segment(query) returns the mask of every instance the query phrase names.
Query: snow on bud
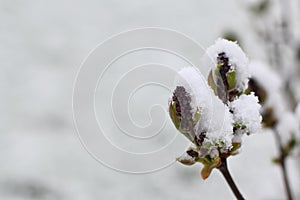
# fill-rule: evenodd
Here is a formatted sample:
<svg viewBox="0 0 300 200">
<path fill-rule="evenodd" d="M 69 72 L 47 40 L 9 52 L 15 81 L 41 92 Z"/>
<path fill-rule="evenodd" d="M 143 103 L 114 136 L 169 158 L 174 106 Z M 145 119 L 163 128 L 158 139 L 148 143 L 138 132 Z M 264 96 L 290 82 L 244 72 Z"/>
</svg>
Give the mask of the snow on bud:
<svg viewBox="0 0 300 200">
<path fill-rule="evenodd" d="M 191 94 L 187 92 L 185 88 L 182 86 L 177 86 L 174 91 L 173 93 L 172 100 L 169 106 L 169 113 L 172 120 L 176 128 L 182 133 L 191 141 L 193 142 L 195 137 L 195 133 L 194 128 L 197 121 L 198 111 L 195 112 L 192 106 L 192 99 Z"/>
<path fill-rule="evenodd" d="M 210 85 L 221 100 L 225 103 L 234 99 L 237 95 L 241 93 L 247 88 L 248 80 L 250 74 L 248 68 L 248 64 L 249 62 L 247 57 L 243 51 L 236 42 L 229 41 L 224 39 L 218 39 L 215 44 L 208 48 L 206 53 L 208 57 L 206 59 L 209 64 L 212 68 L 212 70 L 209 76 L 208 81 Z"/>
<path fill-rule="evenodd" d="M 209 103 L 209 95 L 210 95 L 208 86 L 201 91 L 202 86 L 205 86 L 205 81 L 201 75 L 199 71 L 192 67 L 186 67 L 179 71 L 175 80 L 175 89 L 173 95 L 172 100 L 170 104 L 169 109 L 170 116 L 174 124 L 179 131 L 185 135 L 188 139 L 194 143 L 197 142 L 195 130 L 196 125 L 202 115 L 208 112 L 207 108 Z"/>
<path fill-rule="evenodd" d="M 225 152 L 230 150 L 231 146 L 231 141 L 233 133 L 232 118 L 228 108 L 215 96 L 205 80 L 198 70 L 192 67 L 187 67 L 178 72 L 178 75 L 175 80 L 175 85 L 176 87 L 174 91 L 171 103 L 170 102 L 169 112 L 173 122 L 178 130 L 182 133 L 197 146 L 201 148 L 199 154 L 202 156 L 210 155 L 212 157 L 218 156 L 218 151 L 221 150 Z"/>
<path fill-rule="evenodd" d="M 232 127 L 233 121 L 232 116 L 228 109 L 217 97 L 213 96 L 212 101 L 212 106 L 211 111 L 208 115 L 204 116 L 199 120 L 197 129 L 198 137 L 199 139 L 200 137 L 199 133 L 205 133 L 206 136 L 202 143 L 200 150 L 202 155 L 208 155 L 212 158 L 219 156 L 219 149 L 221 153 L 225 153 L 229 152 L 232 147 L 231 143 L 233 135 L 233 125 Z"/>
<path fill-rule="evenodd" d="M 258 102 L 258 98 L 253 94 L 255 93 L 251 93 L 248 95 L 244 94 L 242 95 L 237 99 L 230 103 L 229 108 L 230 106 L 230 110 L 233 112 L 234 128 L 234 132 L 235 136 L 233 140 L 235 142 L 241 142 L 241 136 L 244 134 L 252 134 L 260 131 L 261 127 L 261 122 L 262 118 L 259 111 L 261 106 Z"/>
<path fill-rule="evenodd" d="M 195 164 L 199 156 L 199 154 L 196 147 L 193 145 L 179 157 L 176 160 L 181 163 L 185 165 L 191 165 Z"/>
</svg>

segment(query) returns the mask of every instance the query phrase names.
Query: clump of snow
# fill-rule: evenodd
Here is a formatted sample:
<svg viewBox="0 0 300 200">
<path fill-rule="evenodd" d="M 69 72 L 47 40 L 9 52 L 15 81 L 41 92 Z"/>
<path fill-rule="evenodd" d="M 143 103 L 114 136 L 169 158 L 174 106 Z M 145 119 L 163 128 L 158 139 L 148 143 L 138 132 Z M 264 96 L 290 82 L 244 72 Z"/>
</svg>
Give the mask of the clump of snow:
<svg viewBox="0 0 300 200">
<path fill-rule="evenodd" d="M 218 62 L 218 57 L 220 53 L 225 53 L 225 55 L 228 59 L 231 69 L 229 70 L 237 72 L 236 73 L 236 80 L 237 88 L 235 88 L 239 91 L 243 91 L 247 88 L 248 80 L 249 76 L 250 78 L 250 73 L 248 68 L 249 62 L 248 58 L 240 47 L 236 42 L 229 41 L 225 39 L 220 39 L 220 38 L 216 40 L 215 44 L 211 46 L 207 49 L 206 54 L 210 60 L 210 65 L 212 65 L 212 68 L 214 72 L 217 68 Z M 213 76 L 215 76 L 215 73 L 213 73 Z M 216 80 L 216 77 L 213 78 Z"/>
<path fill-rule="evenodd" d="M 213 108 L 211 108 L 212 112 L 205 116 L 206 115 L 201 115 L 200 121 L 198 122 L 197 133 L 201 133 L 201 132 L 205 131 L 209 143 L 213 144 L 216 146 L 221 147 L 223 146 L 229 148 L 231 147 L 231 141 L 233 134 L 233 127 L 232 125 L 233 121 L 232 116 L 227 107 L 215 96 L 214 95 L 213 102 Z"/>
<path fill-rule="evenodd" d="M 185 88 L 186 92 L 190 94 L 191 98 L 191 105 L 194 112 L 198 108 L 202 109 L 201 110 L 202 115 L 206 115 L 212 111 L 208 109 L 211 108 L 211 102 L 209 97 L 212 95 L 212 91 L 208 85 L 207 86 L 206 81 L 203 76 L 199 70 L 193 67 L 185 67 L 179 71 L 177 77 L 176 75 L 174 83 L 175 87 L 179 86 L 183 86 Z"/>
<path fill-rule="evenodd" d="M 198 124 L 198 128 L 197 133 L 206 132 L 206 137 L 202 145 L 207 151 L 211 158 L 215 158 L 218 154 L 218 148 L 223 152 L 227 152 L 231 149 L 232 145 L 233 131 L 233 125 L 232 127 L 233 121 L 232 116 L 227 107 L 215 96 L 219 103 L 214 104 L 214 112 L 209 116 L 201 116 L 200 120 Z M 209 121 L 206 120 L 209 119 Z"/>
<path fill-rule="evenodd" d="M 240 127 L 238 131 L 239 131 L 238 134 L 251 134 L 259 132 L 261 128 L 261 122 L 262 118 L 259 111 L 261 107 L 259 103 L 258 104 L 258 99 L 254 94 L 253 92 L 249 95 L 244 94 L 234 101 L 230 103 L 230 108 L 233 112 L 233 117 L 234 123 Z"/>
<path fill-rule="evenodd" d="M 290 140 L 292 135 L 297 136 L 299 131 L 299 122 L 296 116 L 296 115 L 291 112 L 284 112 L 286 113 L 282 113 L 281 117 L 276 127 L 276 129 L 280 135 L 282 140 L 283 144 L 285 144 Z"/>
<path fill-rule="evenodd" d="M 198 137 L 201 132 L 206 132 L 206 138 L 204 142 L 209 149 L 209 153 L 211 156 L 215 156 L 215 152 L 213 149 L 220 147 L 220 148 L 229 149 L 231 148 L 231 142 L 233 134 L 232 120 L 232 116 L 228 109 L 222 102 L 219 98 L 215 96 L 212 90 L 208 85 L 206 81 L 200 72 L 196 68 L 190 67 L 186 67 L 179 71 L 177 76 L 175 80 L 175 87 L 179 86 L 183 86 L 190 95 L 192 99 L 191 103 L 195 112 L 199 108 L 201 116 L 195 127 L 195 132 Z"/>
</svg>

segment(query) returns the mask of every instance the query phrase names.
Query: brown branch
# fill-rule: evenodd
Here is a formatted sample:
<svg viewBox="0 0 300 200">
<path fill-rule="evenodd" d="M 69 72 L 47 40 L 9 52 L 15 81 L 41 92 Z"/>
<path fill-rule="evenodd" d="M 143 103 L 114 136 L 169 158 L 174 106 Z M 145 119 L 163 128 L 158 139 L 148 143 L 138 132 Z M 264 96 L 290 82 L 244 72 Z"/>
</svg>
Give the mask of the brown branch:
<svg viewBox="0 0 300 200">
<path fill-rule="evenodd" d="M 240 192 L 238 188 L 232 178 L 230 173 L 228 169 L 227 162 L 227 158 L 221 158 L 221 161 L 222 163 L 218 168 L 223 175 L 225 179 L 230 187 L 235 196 L 238 200 L 244 200 L 244 198 Z"/>
</svg>

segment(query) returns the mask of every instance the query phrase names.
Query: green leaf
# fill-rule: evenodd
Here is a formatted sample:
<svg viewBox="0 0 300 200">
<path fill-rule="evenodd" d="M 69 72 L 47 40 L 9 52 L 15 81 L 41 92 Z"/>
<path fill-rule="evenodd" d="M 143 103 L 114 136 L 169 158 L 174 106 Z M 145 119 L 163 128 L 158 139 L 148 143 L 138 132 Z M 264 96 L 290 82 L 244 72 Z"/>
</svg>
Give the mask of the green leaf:
<svg viewBox="0 0 300 200">
<path fill-rule="evenodd" d="M 194 115 L 194 122 L 195 124 L 200 120 L 201 114 L 200 110 L 198 107 Z"/>
<path fill-rule="evenodd" d="M 216 96 L 217 94 L 217 87 L 215 83 L 213 78 L 212 71 L 210 71 L 208 78 L 208 84 L 212 89 L 214 92 Z"/>
<path fill-rule="evenodd" d="M 230 72 L 228 72 L 227 75 L 227 80 L 229 87 L 229 89 L 228 87 L 229 91 L 235 89 L 236 87 L 236 72 L 234 71 Z"/>
<path fill-rule="evenodd" d="M 241 143 L 232 143 L 232 147 L 233 146 L 230 152 L 230 155 L 237 155 L 238 153 L 237 149 L 238 150 L 241 146 Z"/>
<path fill-rule="evenodd" d="M 175 159 L 177 160 L 177 161 L 184 165 L 190 166 L 196 163 L 193 159 L 189 159 L 184 157 L 180 157 Z"/>
<path fill-rule="evenodd" d="M 213 169 L 219 167 L 221 165 L 221 161 L 220 157 L 216 157 L 215 159 L 210 162 L 210 164 L 208 164 L 204 165 L 204 166 L 201 171 L 201 175 L 203 179 L 203 180 L 207 179 L 210 175 Z"/>
<path fill-rule="evenodd" d="M 176 114 L 176 104 L 175 102 L 171 102 L 169 106 L 169 114 L 171 119 L 177 130 L 179 130 L 180 124 L 180 120 L 178 116 Z"/>
</svg>

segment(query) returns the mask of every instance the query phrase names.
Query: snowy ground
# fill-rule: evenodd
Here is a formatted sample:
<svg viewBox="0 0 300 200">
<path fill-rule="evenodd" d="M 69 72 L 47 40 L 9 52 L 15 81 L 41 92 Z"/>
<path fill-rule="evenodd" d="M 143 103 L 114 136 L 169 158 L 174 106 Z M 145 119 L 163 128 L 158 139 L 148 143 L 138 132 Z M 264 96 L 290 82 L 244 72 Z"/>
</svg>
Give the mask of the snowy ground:
<svg viewBox="0 0 300 200">
<path fill-rule="evenodd" d="M 253 49 L 253 42 L 249 33 L 249 23 L 246 17 L 239 9 L 239 4 L 232 0 L 228 1 L 214 0 L 207 2 L 196 0 L 186 2 L 175 0 L 161 1 L 157 0 L 144 2 L 135 0 L 127 1 L 108 0 L 94 1 L 79 1 L 64 0 L 42 1 L 0 0 L 0 47 L 1 69 L 0 90 L 1 94 L 0 107 L 1 111 L 0 140 L 0 199 L 15 200 L 24 199 L 62 199 L 66 200 L 123 199 L 233 199 L 232 193 L 217 170 L 204 182 L 200 177 L 200 166 L 186 167 L 176 163 L 165 169 L 158 172 L 144 175 L 131 175 L 117 172 L 101 165 L 86 152 L 77 137 L 72 118 L 72 88 L 78 68 L 91 49 L 111 35 L 128 29 L 149 26 L 170 28 L 187 34 L 205 47 L 210 46 L 221 33 L 229 28 L 247 36 L 244 43 L 250 56 L 256 56 L 260 53 Z M 284 199 L 283 187 L 279 168 L 271 164 L 271 158 L 276 155 L 275 143 L 269 131 L 246 138 L 242 153 L 228 161 L 234 177 L 247 199 Z M 295 162 L 289 161 L 290 176 L 295 193 L 300 200 L 299 179 L 300 175 Z M 117 160 L 119 155 L 113 155 Z"/>
</svg>

